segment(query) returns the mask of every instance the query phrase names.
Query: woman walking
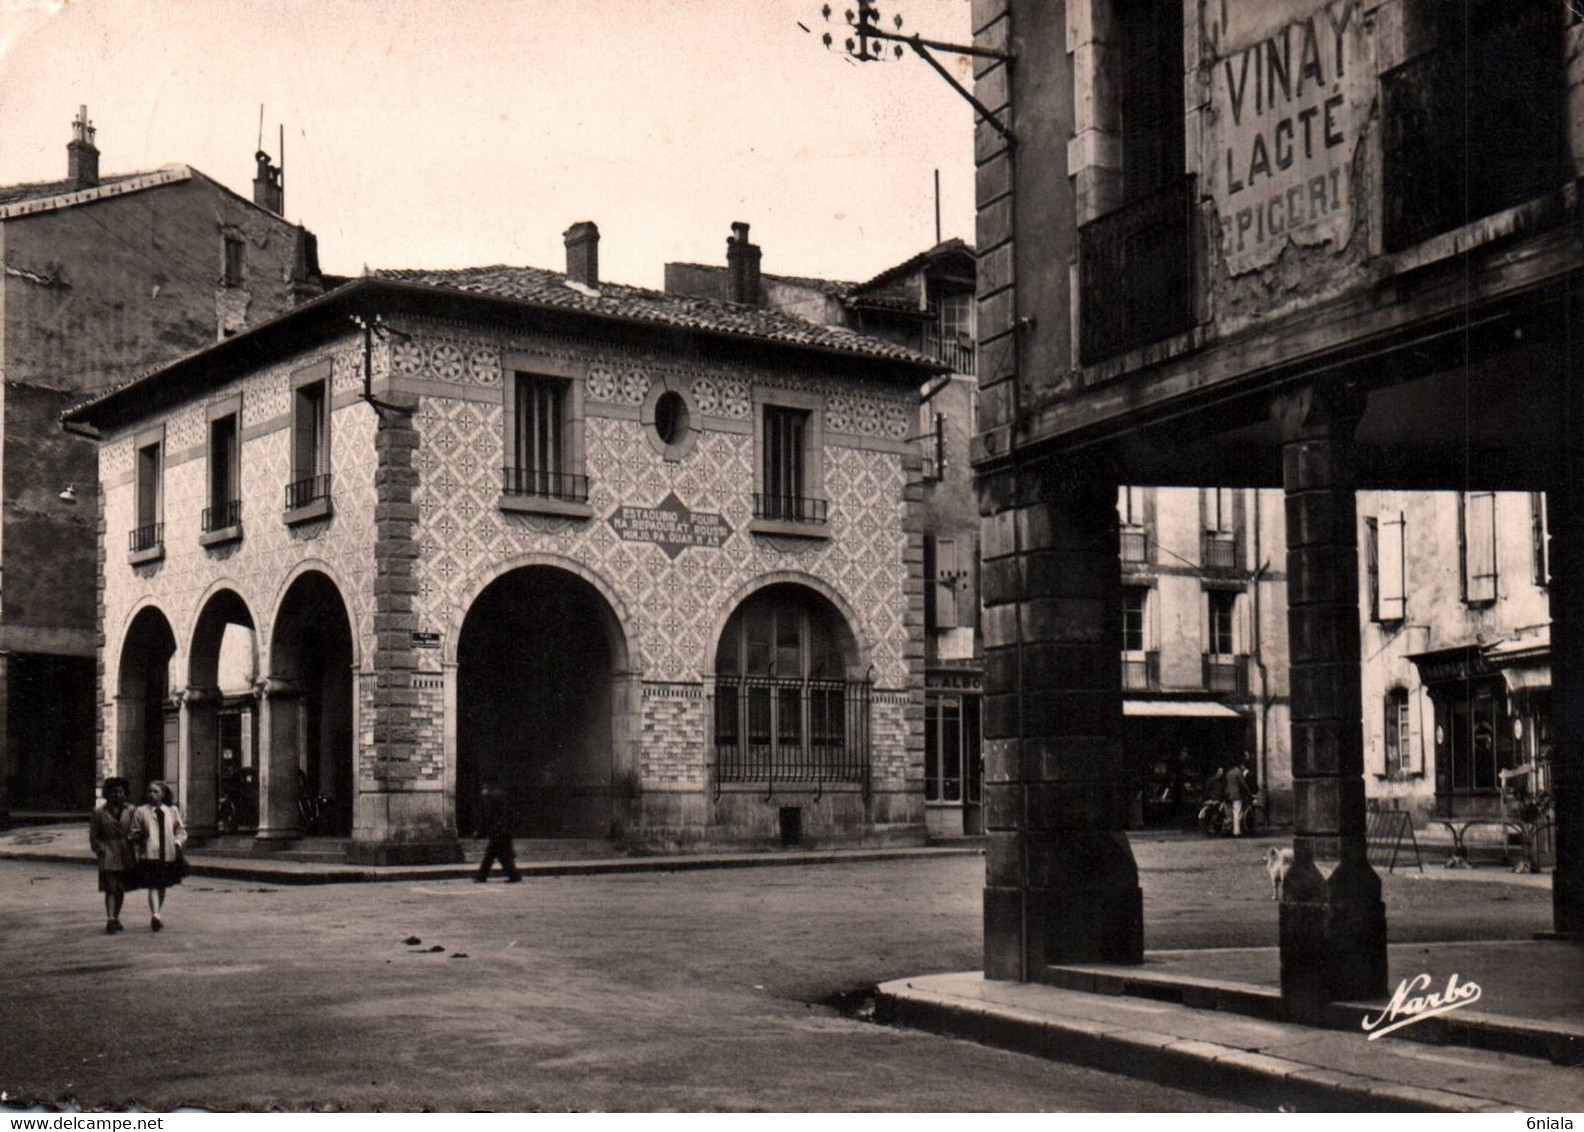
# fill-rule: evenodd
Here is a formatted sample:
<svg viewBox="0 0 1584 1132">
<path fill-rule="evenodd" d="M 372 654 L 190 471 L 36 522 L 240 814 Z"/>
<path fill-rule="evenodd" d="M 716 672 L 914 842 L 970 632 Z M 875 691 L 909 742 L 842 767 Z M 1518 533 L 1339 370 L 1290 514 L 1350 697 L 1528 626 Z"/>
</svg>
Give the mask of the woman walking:
<svg viewBox="0 0 1584 1132">
<path fill-rule="evenodd" d="M 182 848 L 187 836 L 173 793 L 165 783 L 156 781 L 149 783 L 146 803 L 136 810 L 133 819 L 132 839 L 138 851 L 137 884 L 147 890 L 152 932 L 163 928 L 161 915 L 166 889 L 180 884 Z"/>
<path fill-rule="evenodd" d="M 105 934 L 113 934 L 123 930 L 120 917 L 127 885 L 136 864 L 134 852 L 129 836 L 134 815 L 127 798 L 128 784 L 124 778 L 113 776 L 105 778 L 101 792 L 105 804 L 92 812 L 89 833 L 90 844 L 99 865 L 98 886 L 104 897 L 106 916 Z"/>
</svg>

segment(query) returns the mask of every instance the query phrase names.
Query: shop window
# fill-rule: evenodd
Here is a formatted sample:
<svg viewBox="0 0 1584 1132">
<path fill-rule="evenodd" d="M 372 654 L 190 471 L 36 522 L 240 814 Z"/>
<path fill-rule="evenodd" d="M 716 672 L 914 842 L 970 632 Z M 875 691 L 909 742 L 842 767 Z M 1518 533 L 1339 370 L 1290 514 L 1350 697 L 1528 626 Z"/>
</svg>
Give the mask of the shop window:
<svg viewBox="0 0 1584 1132">
<path fill-rule="evenodd" d="M 294 523 L 327 517 L 330 513 L 331 488 L 330 437 L 330 363 L 326 360 L 292 375 L 292 477 L 286 488 L 286 523 Z"/>
<path fill-rule="evenodd" d="M 868 765 L 868 683 L 847 678 L 847 633 L 838 614 L 821 598 L 794 585 L 772 586 L 750 597 L 729 619 L 720 639 L 716 662 L 715 719 L 716 776 L 721 783 L 809 784 L 863 781 Z"/>
<path fill-rule="evenodd" d="M 134 526 L 129 537 L 129 560 L 135 564 L 152 561 L 163 557 L 163 510 L 164 430 L 161 426 L 140 433 L 135 440 L 135 507 Z"/>
<path fill-rule="evenodd" d="M 1469 604 L 1484 604 L 1494 602 L 1497 597 L 1497 583 L 1495 494 L 1491 492 L 1466 492 L 1461 494 L 1459 503 L 1462 599 Z"/>
<path fill-rule="evenodd" d="M 208 463 L 208 500 L 202 516 L 200 542 L 206 546 L 240 537 L 241 531 L 241 504 L 239 486 L 240 439 L 239 432 L 239 400 L 233 399 L 209 409 L 207 457 Z"/>
<path fill-rule="evenodd" d="M 925 800 L 930 803 L 979 805 L 982 768 L 980 753 L 980 701 L 978 696 L 947 695 L 931 693 L 926 697 L 925 728 Z"/>
<path fill-rule="evenodd" d="M 1448 689 L 1436 702 L 1437 791 L 1441 794 L 1468 794 L 1493 793 L 1499 789 L 1499 772 L 1515 765 L 1515 749 L 1510 718 L 1505 709 L 1506 691 L 1501 682 L 1482 681 Z"/>
<path fill-rule="evenodd" d="M 818 398 L 778 391 L 772 395 L 755 392 L 755 422 L 758 459 L 755 473 L 754 520 L 749 529 L 760 533 L 779 533 L 826 537 L 827 507 L 823 494 L 820 414 L 823 406 Z"/>
<path fill-rule="evenodd" d="M 1409 694 L 1405 689 L 1397 688 L 1386 694 L 1384 705 L 1384 758 L 1383 775 L 1389 779 L 1401 779 L 1409 776 L 1411 755 Z"/>
</svg>

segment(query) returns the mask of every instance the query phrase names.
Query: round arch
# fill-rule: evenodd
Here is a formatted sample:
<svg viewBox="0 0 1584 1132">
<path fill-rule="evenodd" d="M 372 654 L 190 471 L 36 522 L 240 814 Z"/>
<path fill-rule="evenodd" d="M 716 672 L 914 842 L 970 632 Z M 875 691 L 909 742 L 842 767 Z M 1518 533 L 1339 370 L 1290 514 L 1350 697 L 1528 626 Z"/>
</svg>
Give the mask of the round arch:
<svg viewBox="0 0 1584 1132">
<path fill-rule="evenodd" d="M 856 612 L 840 594 L 825 581 L 813 575 L 797 571 L 775 571 L 755 577 L 737 588 L 717 612 L 710 633 L 706 638 L 700 671 L 701 677 L 707 681 L 714 676 L 720 640 L 727 624 L 738 608 L 756 593 L 771 586 L 789 584 L 807 588 L 827 600 L 839 615 L 851 637 L 853 655 L 852 666 L 858 674 L 866 671 L 871 663 L 871 647 L 861 628 L 861 623 Z"/>
<path fill-rule="evenodd" d="M 151 600 L 140 604 L 124 626 L 116 665 L 115 720 L 115 760 L 117 772 L 129 780 L 133 797 L 140 797 L 147 782 L 176 775 L 179 759 L 176 725 L 178 718 L 170 703 L 170 673 L 173 659 L 179 655 L 178 639 L 164 610 Z"/>
<path fill-rule="evenodd" d="M 468 615 L 482 594 L 499 579 L 526 567 L 552 567 L 573 575 L 593 588 L 604 601 L 614 621 L 605 627 L 612 654 L 613 671 L 620 674 L 630 672 L 634 666 L 633 658 L 641 656 L 635 621 L 613 587 L 599 574 L 582 563 L 560 555 L 540 553 L 525 553 L 504 560 L 477 575 L 463 595 L 452 615 L 443 644 L 442 657 L 447 666 L 457 664 L 460 637 Z"/>
<path fill-rule="evenodd" d="M 192 618 L 185 663 L 186 688 L 180 725 L 180 764 L 178 789 L 190 831 L 202 835 L 256 827 L 258 810 L 257 703 L 253 687 L 259 668 L 258 632 L 252 609 L 232 579 L 221 579 L 207 587 Z M 245 631 L 248 654 L 242 666 L 240 683 L 233 678 L 227 697 L 223 664 L 233 628 Z"/>
<path fill-rule="evenodd" d="M 269 608 L 269 619 L 260 631 L 259 650 L 262 678 L 268 671 L 263 666 L 270 661 L 274 633 L 280 622 L 283 607 L 292 588 L 300 578 L 311 573 L 323 575 L 342 597 L 342 606 L 346 613 L 351 632 L 352 663 L 361 668 L 362 660 L 358 627 L 352 619 L 352 612 L 344 597 L 350 590 L 334 567 L 323 559 L 311 558 L 299 561 L 285 574 L 275 590 Z"/>
</svg>

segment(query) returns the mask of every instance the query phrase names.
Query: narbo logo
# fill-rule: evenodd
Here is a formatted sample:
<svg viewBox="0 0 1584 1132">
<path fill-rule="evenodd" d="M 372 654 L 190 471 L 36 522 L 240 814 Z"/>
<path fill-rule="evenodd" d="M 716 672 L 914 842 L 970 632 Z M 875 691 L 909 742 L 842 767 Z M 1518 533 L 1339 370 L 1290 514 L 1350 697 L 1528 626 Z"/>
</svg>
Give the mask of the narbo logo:
<svg viewBox="0 0 1584 1132">
<path fill-rule="evenodd" d="M 1468 1005 L 1479 1000 L 1482 993 L 1480 985 L 1471 981 L 1460 984 L 1456 973 L 1451 975 L 1443 992 L 1423 994 L 1431 985 L 1431 975 L 1422 973 L 1410 979 L 1402 980 L 1386 1008 L 1378 1017 L 1365 1016 L 1361 1024 L 1369 1040 L 1375 1040 L 1403 1027 Z"/>
</svg>

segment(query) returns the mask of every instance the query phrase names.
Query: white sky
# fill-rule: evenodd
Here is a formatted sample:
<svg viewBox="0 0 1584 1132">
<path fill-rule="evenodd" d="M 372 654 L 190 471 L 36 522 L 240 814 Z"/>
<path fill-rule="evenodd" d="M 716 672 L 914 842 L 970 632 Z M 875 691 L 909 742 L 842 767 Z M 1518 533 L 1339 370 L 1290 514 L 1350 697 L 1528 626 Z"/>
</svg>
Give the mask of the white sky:
<svg viewBox="0 0 1584 1132">
<path fill-rule="evenodd" d="M 666 259 L 722 263 L 731 221 L 748 221 L 768 272 L 861 280 L 925 248 L 935 240 L 933 170 L 941 170 L 943 235 L 973 239 L 972 110 L 911 52 L 900 62 L 852 66 L 818 41 L 828 27 L 842 40 L 841 1 L 826 25 L 817 0 L 61 0 L 0 0 L 0 183 L 64 178 L 71 118 L 86 102 L 106 174 L 185 162 L 250 197 L 261 102 L 265 107 L 265 149 L 277 155 L 278 123 L 285 123 L 287 214 L 317 232 L 324 269 L 348 275 L 374 267 L 518 264 L 563 268 L 562 232 L 575 220 L 592 219 L 600 226 L 602 277 L 659 288 Z M 961 43 L 969 39 L 969 0 L 881 0 L 885 19 L 900 10 L 907 30 Z M 966 81 L 967 59 L 945 59 Z"/>
</svg>

